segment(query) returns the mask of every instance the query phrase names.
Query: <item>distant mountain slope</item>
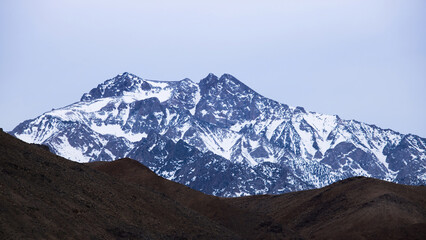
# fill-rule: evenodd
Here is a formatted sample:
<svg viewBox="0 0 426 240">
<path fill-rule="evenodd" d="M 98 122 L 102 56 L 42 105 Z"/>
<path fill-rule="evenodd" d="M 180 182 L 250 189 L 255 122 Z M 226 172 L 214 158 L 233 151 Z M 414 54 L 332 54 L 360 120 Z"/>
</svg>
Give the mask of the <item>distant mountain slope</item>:
<svg viewBox="0 0 426 240">
<path fill-rule="evenodd" d="M 0 239 L 314 239 L 426 239 L 426 186 L 407 186 L 366 178 L 350 178 L 320 189 L 277 195 L 269 195 L 233 198 L 224 198 L 206 195 L 174 182 L 159 177 L 146 167 L 131 159 L 124 159 L 112 162 L 96 162 L 85 165 L 66 160 L 47 151 L 45 147 L 27 144 L 0 131 Z"/>
<path fill-rule="evenodd" d="M 171 82 L 146 80 L 129 73 L 124 73 L 106 81 L 82 96 L 80 101 L 65 107 L 47 112 L 36 118 L 20 124 L 10 133 L 24 141 L 48 145 L 54 153 L 79 162 L 108 161 L 128 157 L 138 160 L 159 175 L 203 192 L 220 196 L 235 196 L 270 193 L 278 193 L 322 187 L 339 180 L 354 176 L 367 176 L 405 184 L 419 185 L 426 183 L 426 139 L 410 134 L 406 135 L 390 130 L 352 120 L 344 120 L 334 116 L 305 111 L 302 107 L 291 107 L 262 96 L 229 74 L 225 74 L 219 78 L 211 73 L 197 84 L 188 79 Z"/>
</svg>

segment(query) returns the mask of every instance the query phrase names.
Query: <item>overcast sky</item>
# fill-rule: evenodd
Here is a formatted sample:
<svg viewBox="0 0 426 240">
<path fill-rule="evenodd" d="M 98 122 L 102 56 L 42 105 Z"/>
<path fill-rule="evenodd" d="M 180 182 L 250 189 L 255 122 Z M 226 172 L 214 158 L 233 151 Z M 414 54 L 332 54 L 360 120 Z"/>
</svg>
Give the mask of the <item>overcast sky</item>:
<svg viewBox="0 0 426 240">
<path fill-rule="evenodd" d="M 324 0 L 235 1 L 169 1 L 43 0 L 0 0 L 0 126 L 9 131 L 22 121 L 36 117 L 44 112 L 79 101 L 81 95 L 105 80 L 125 71 L 133 73 L 143 78 L 161 80 L 178 80 L 189 78 L 197 82 L 211 72 L 217 75 L 230 73 L 262 95 L 292 106 L 302 106 L 311 111 L 329 114 L 336 114 L 345 119 L 353 119 L 406 133 L 413 133 L 426 138 L 426 0 L 362 0 L 328 1 Z"/>
</svg>

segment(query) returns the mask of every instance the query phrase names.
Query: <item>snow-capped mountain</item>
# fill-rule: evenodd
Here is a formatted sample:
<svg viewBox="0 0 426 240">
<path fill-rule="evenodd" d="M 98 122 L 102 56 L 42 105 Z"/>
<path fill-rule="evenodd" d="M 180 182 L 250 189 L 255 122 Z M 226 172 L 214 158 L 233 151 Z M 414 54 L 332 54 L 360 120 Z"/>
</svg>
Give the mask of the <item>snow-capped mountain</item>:
<svg viewBox="0 0 426 240">
<path fill-rule="evenodd" d="M 344 120 L 335 115 L 328 115 L 305 111 L 303 107 L 292 107 L 261 96 L 228 73 L 220 77 L 210 74 L 197 84 L 188 79 L 173 82 L 146 80 L 129 73 L 123 73 L 101 84 L 82 96 L 80 101 L 65 107 L 47 112 L 36 118 L 19 124 L 11 133 L 24 141 L 48 145 L 52 152 L 78 162 L 109 161 L 125 157 L 136 159 L 167 179 L 173 180 L 209 194 L 224 196 L 236 196 L 252 194 L 278 193 L 320 187 L 341 179 L 359 175 L 378 178 L 399 183 L 417 185 L 426 183 L 426 139 L 413 135 L 406 135 L 390 130 L 352 120 Z"/>
</svg>

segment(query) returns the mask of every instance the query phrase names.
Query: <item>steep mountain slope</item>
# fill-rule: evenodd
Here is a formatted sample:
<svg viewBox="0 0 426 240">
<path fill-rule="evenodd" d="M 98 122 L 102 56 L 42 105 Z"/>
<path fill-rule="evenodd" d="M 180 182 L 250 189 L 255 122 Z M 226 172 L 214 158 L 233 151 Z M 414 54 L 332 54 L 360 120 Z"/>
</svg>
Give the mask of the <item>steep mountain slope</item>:
<svg viewBox="0 0 426 240">
<path fill-rule="evenodd" d="M 201 239 L 240 239 L 237 235 L 206 217 L 184 206 L 158 192 L 143 187 L 125 183 L 81 164 L 73 162 L 57 156 L 38 146 L 27 144 L 1 131 L 0 133 L 0 239 Z"/>
<path fill-rule="evenodd" d="M 54 153 L 79 162 L 109 161 L 125 157 L 136 159 L 161 176 L 186 185 L 206 193 L 222 196 L 238 196 L 250 194 L 277 193 L 321 187 L 341 179 L 360 175 L 378 178 L 399 183 L 417 185 L 426 183 L 426 139 L 413 135 L 408 135 L 351 120 L 344 120 L 336 116 L 308 112 L 300 107 L 290 107 L 260 95 L 229 74 L 225 74 L 219 78 L 211 73 L 197 84 L 188 79 L 172 82 L 146 80 L 125 72 L 105 82 L 83 95 L 80 101 L 60 109 L 50 111 L 34 119 L 21 123 L 10 133 L 25 141 L 49 145 Z"/>
</svg>

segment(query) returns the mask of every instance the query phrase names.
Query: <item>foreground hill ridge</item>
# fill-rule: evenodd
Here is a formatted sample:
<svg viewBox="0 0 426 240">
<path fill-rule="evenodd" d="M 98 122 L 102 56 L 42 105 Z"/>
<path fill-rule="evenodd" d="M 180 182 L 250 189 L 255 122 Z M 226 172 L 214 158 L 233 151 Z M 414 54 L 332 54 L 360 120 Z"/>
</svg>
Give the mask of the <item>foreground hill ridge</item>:
<svg viewBox="0 0 426 240">
<path fill-rule="evenodd" d="M 421 185 L 426 183 L 426 139 L 410 134 L 405 134 L 352 120 L 344 120 L 335 115 L 328 115 L 305 111 L 303 107 L 292 107 L 267 98 L 259 94 L 231 75 L 226 73 L 220 77 L 210 74 L 197 84 L 188 79 L 177 81 L 161 81 L 147 80 L 130 73 L 123 73 L 100 84 L 82 96 L 80 101 L 65 107 L 47 112 L 36 118 L 20 124 L 10 133 L 24 141 L 47 145 L 55 153 L 78 162 L 107 161 L 128 157 L 138 160 L 159 175 L 209 194 L 221 196 L 236 196 L 258 194 L 274 194 L 298 190 L 322 187 L 341 179 L 353 176 L 367 176 L 405 184 Z"/>
<path fill-rule="evenodd" d="M 73 162 L 53 154 L 41 145 L 28 144 L 0 131 L 0 239 L 300 239 L 426 239 L 426 187 L 401 185 L 364 177 L 350 178 L 320 189 L 310 190 L 279 195 L 263 195 L 235 198 L 224 198 L 208 195 L 160 177 L 137 161 L 128 158 L 110 162 L 94 162 L 83 164 Z"/>
<path fill-rule="evenodd" d="M 161 194 L 142 187 L 126 183 L 83 165 L 52 154 L 43 147 L 27 144 L 3 132 L 0 132 L 0 233 L 0 239 L 199 239 L 240 239 L 236 234 L 194 211 Z"/>
</svg>

